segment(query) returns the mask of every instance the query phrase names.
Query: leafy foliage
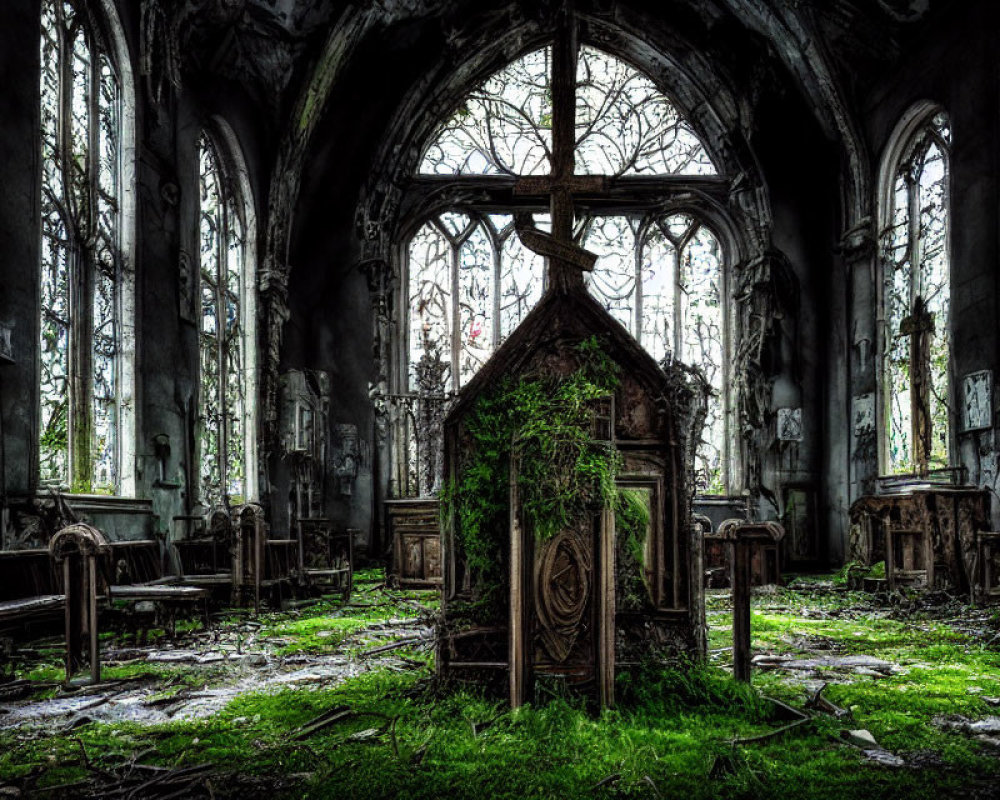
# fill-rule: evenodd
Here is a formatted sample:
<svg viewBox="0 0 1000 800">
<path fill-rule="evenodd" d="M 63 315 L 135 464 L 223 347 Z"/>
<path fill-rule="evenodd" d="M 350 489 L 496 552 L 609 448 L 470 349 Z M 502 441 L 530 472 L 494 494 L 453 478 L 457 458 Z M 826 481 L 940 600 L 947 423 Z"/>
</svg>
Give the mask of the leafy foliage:
<svg viewBox="0 0 1000 800">
<path fill-rule="evenodd" d="M 457 480 L 444 488 L 442 508 L 445 514 L 454 514 L 459 542 L 476 585 L 478 611 L 490 611 L 501 601 L 502 567 L 505 554 L 502 547 L 509 524 L 509 496 L 512 459 L 517 459 L 518 487 L 525 524 L 540 541 L 546 541 L 573 522 L 586 508 L 615 505 L 617 497 L 616 479 L 620 466 L 620 456 L 611 444 L 592 440 L 592 402 L 613 393 L 618 384 L 617 366 L 608 358 L 598 337 L 592 337 L 576 346 L 579 368 L 568 377 L 528 376 L 503 381 L 495 392 L 480 398 L 465 426 L 473 444 L 471 454 Z"/>
<path fill-rule="evenodd" d="M 623 489 L 618 492 L 615 504 L 615 524 L 618 543 L 618 557 L 616 561 L 617 584 L 616 599 L 617 607 L 623 611 L 633 611 L 641 609 L 649 601 L 649 590 L 644 576 L 645 552 L 651 517 L 648 494 L 638 489 Z"/>
</svg>

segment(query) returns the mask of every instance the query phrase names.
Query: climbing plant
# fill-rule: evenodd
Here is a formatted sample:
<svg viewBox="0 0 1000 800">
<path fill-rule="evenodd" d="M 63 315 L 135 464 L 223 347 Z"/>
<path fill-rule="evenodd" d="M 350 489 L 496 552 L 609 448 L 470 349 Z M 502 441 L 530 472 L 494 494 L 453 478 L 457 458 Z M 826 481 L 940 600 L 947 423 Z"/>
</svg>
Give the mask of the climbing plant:
<svg viewBox="0 0 1000 800">
<path fill-rule="evenodd" d="M 617 497 L 615 481 L 621 465 L 620 455 L 611 443 L 593 440 L 593 402 L 613 394 L 619 383 L 617 366 L 606 354 L 602 340 L 592 336 L 574 347 L 579 367 L 567 377 L 529 375 L 503 380 L 496 389 L 478 400 L 466 422 L 466 432 L 472 443 L 459 475 L 446 485 L 442 497 L 443 512 L 454 517 L 457 540 L 473 579 L 476 617 L 489 617 L 503 600 L 502 582 L 506 535 L 509 527 L 509 500 L 511 465 L 516 457 L 518 488 L 525 527 L 542 543 L 567 527 L 587 508 L 615 505 Z"/>
</svg>

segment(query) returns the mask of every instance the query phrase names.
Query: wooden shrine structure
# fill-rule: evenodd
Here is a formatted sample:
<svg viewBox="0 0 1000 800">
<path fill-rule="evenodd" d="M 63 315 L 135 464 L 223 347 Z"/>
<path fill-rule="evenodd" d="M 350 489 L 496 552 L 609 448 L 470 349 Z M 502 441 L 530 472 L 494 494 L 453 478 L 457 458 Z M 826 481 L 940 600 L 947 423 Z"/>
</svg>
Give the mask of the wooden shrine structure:
<svg viewBox="0 0 1000 800">
<path fill-rule="evenodd" d="M 553 45 L 551 174 L 519 178 L 513 190 L 527 204 L 549 199 L 551 234 L 533 228 L 529 213 L 516 216 L 514 225 L 524 246 L 547 259 L 547 287 L 540 301 L 463 390 L 444 421 L 445 477 L 453 486 L 477 454 L 467 426 L 479 400 L 493 392 L 502 381 L 537 380 L 548 386 L 571 375 L 581 366 L 580 344 L 595 337 L 621 379 L 613 394 L 592 404 L 591 438 L 621 455 L 618 489 L 630 491 L 648 511 L 642 532 L 619 535 L 615 507 L 587 507 L 552 537 L 540 538 L 528 522 L 520 496 L 517 455 L 511 456 L 507 529 L 498 548 L 501 602 L 492 606 L 487 618 L 469 614 L 481 589 L 463 551 L 462 521 L 452 512 L 442 523 L 444 587 L 437 665 L 442 674 L 507 686 L 512 707 L 531 700 L 546 680 L 585 694 L 604 707 L 614 704 L 614 674 L 649 661 L 705 653 L 704 593 L 701 576 L 702 542 L 691 518 L 691 466 L 699 437 L 704 390 L 680 364 L 666 372 L 586 290 L 582 272 L 592 270 L 596 256 L 574 244 L 574 196 L 604 193 L 609 178 L 574 174 L 576 46 L 573 23 L 569 14 Z"/>
<path fill-rule="evenodd" d="M 620 369 L 621 382 L 614 395 L 595 405 L 593 437 L 610 443 L 622 456 L 618 487 L 637 493 L 649 510 L 647 528 L 638 539 L 619 534 L 614 508 L 592 508 L 544 543 L 526 523 L 519 500 L 516 458 L 510 476 L 509 535 L 500 552 L 506 604 L 492 619 L 469 622 L 463 611 L 476 600 L 476 585 L 463 553 L 461 522 L 452 515 L 443 524 L 444 575 L 443 626 L 437 664 L 441 673 L 499 684 L 506 677 L 513 707 L 533 698 L 537 678 L 555 679 L 588 694 L 603 706 L 614 705 L 614 674 L 652 660 L 666 661 L 680 655 L 702 656 L 705 649 L 704 599 L 700 529 L 692 523 L 689 460 L 697 441 L 691 410 L 695 394 L 678 375 L 669 376 L 581 286 L 548 292 L 515 332 L 469 384 L 445 422 L 445 473 L 455 479 L 475 453 L 465 425 L 479 398 L 491 390 L 499 376 L 552 378 L 575 371 L 578 344 L 596 333 L 606 345 L 608 355 Z"/>
</svg>

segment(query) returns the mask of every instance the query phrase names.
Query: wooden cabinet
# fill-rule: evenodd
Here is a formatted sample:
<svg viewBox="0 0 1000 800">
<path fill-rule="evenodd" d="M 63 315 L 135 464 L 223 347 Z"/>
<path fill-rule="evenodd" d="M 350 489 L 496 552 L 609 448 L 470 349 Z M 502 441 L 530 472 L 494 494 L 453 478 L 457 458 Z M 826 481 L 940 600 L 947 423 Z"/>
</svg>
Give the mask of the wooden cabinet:
<svg viewBox="0 0 1000 800">
<path fill-rule="evenodd" d="M 974 580 L 976 552 L 976 533 L 989 527 L 989 496 L 986 491 L 974 487 L 918 486 L 905 488 L 884 494 L 864 497 L 855 502 L 850 511 L 851 525 L 850 559 L 865 564 L 886 560 L 890 531 L 919 532 L 926 540 L 927 555 L 921 568 L 930 578 L 932 585 L 963 593 L 968 592 Z M 905 549 L 904 556 L 888 560 L 905 569 Z"/>
<path fill-rule="evenodd" d="M 408 499 L 386 501 L 387 513 L 393 545 L 393 573 L 401 586 L 416 587 L 436 587 L 442 584 L 442 559 L 438 501 L 434 498 Z"/>
</svg>

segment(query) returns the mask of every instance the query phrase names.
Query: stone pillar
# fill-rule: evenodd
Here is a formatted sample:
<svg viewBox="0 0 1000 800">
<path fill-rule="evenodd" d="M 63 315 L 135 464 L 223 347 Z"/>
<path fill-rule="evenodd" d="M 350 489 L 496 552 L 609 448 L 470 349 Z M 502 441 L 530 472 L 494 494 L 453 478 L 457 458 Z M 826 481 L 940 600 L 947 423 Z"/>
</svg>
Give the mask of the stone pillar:
<svg viewBox="0 0 1000 800">
<path fill-rule="evenodd" d="M 373 478 L 370 553 L 379 554 L 388 549 L 388 540 L 385 535 L 384 502 L 391 471 L 391 446 L 388 398 L 391 388 L 388 374 L 391 368 L 392 320 L 393 297 L 396 279 L 388 258 L 377 256 L 363 260 L 358 266 L 367 279 L 371 302 L 373 378 L 369 385 L 369 393 L 372 403 L 373 421 L 372 474 Z"/>
</svg>

